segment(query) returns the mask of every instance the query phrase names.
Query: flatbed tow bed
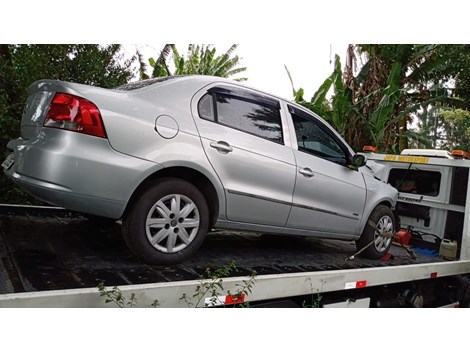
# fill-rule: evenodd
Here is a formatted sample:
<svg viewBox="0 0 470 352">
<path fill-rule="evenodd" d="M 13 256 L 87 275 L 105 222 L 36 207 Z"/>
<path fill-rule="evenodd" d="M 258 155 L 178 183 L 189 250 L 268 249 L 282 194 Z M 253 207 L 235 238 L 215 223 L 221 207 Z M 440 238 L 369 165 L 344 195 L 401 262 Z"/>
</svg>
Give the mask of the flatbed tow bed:
<svg viewBox="0 0 470 352">
<path fill-rule="evenodd" d="M 124 295 L 134 293 L 140 305 L 149 306 L 156 298 L 162 307 L 187 307 L 187 303 L 180 299 L 183 294 L 192 295 L 200 284 L 206 268 L 216 269 L 224 267 L 232 262 L 236 263 L 237 271 L 230 277 L 224 278 L 224 289 L 233 293 L 254 270 L 256 279 L 251 293 L 247 299 L 251 302 L 271 300 L 287 297 L 346 290 L 362 289 L 367 287 L 470 273 L 470 261 L 463 260 L 451 262 L 434 257 L 422 255 L 412 258 L 405 249 L 392 245 L 391 256 L 388 260 L 372 260 L 356 257 L 352 260 L 344 260 L 355 253 L 354 242 L 326 240 L 293 236 L 265 235 L 232 231 L 216 231 L 209 234 L 200 250 L 193 258 L 179 265 L 170 267 L 144 265 L 130 253 L 120 235 L 120 223 L 102 224 L 89 221 L 79 215 L 64 210 L 2 207 L 0 213 L 0 307 L 96 307 L 109 306 L 99 294 L 97 287 L 102 282 L 108 287 L 119 286 Z"/>
</svg>

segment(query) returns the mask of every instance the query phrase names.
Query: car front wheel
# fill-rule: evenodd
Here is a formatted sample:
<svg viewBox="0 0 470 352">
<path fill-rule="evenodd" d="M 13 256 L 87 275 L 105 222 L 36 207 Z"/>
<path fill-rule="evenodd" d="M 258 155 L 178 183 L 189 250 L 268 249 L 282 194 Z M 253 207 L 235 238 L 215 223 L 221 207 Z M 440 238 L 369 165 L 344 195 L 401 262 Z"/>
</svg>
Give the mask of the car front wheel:
<svg viewBox="0 0 470 352">
<path fill-rule="evenodd" d="M 201 245 L 208 230 L 209 213 L 206 201 L 201 192 L 192 184 L 184 180 L 167 178 L 160 180 L 143 191 L 132 203 L 123 220 L 123 234 L 128 247 L 140 258 L 147 263 L 164 265 L 178 263 L 190 257 Z"/>
<path fill-rule="evenodd" d="M 392 242 L 392 236 L 395 232 L 395 217 L 391 209 L 384 205 L 378 205 L 371 214 L 360 238 L 356 242 L 356 246 L 358 251 L 365 248 L 362 253 L 363 256 L 372 259 L 378 259 L 384 256 L 390 249 Z"/>
</svg>

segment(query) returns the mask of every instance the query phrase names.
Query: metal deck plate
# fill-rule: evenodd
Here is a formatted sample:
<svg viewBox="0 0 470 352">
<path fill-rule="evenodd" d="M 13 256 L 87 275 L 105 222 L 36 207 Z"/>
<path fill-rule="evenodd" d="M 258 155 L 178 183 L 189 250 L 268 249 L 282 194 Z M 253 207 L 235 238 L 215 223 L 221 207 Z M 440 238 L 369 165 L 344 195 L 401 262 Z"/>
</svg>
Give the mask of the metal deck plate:
<svg viewBox="0 0 470 352">
<path fill-rule="evenodd" d="M 393 259 L 387 261 L 358 258 L 345 262 L 344 259 L 355 253 L 355 246 L 353 242 L 338 241 L 282 235 L 265 235 L 232 231 L 221 231 L 210 233 L 196 255 L 188 261 L 173 267 L 149 266 L 138 260 L 127 248 L 121 236 L 121 225 L 117 223 L 105 225 L 98 225 L 78 215 L 63 212 L 44 215 L 30 215 L 26 213 L 19 215 L 0 215 L 0 294 L 95 287 L 101 282 L 108 286 L 198 280 L 208 267 L 213 269 L 226 266 L 232 261 L 236 263 L 238 270 L 233 276 L 248 276 L 254 269 L 260 275 L 303 272 L 330 271 L 346 269 L 369 268 L 435 262 L 440 260 L 432 257 L 420 256 L 415 261 L 401 248 L 392 246 Z"/>
</svg>

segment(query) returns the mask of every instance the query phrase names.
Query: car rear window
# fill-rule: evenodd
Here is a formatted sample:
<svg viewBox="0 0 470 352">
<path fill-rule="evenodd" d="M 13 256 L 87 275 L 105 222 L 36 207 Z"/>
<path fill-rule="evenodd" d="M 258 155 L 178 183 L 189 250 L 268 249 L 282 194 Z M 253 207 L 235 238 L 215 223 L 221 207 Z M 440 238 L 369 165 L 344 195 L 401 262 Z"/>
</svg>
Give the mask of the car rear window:
<svg viewBox="0 0 470 352">
<path fill-rule="evenodd" d="M 185 76 L 169 76 L 165 77 L 160 77 L 148 79 L 140 81 L 132 82 L 113 88 L 117 90 L 130 91 L 146 87 L 151 85 L 154 84 L 177 78 L 183 77 Z"/>
</svg>

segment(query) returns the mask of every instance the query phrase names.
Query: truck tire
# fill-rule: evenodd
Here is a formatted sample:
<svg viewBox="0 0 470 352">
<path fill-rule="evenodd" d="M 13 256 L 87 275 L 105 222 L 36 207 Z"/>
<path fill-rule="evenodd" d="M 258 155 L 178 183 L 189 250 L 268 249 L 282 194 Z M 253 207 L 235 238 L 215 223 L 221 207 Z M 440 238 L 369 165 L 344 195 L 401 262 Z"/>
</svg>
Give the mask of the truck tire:
<svg viewBox="0 0 470 352">
<path fill-rule="evenodd" d="M 208 207 L 204 196 L 194 185 L 184 180 L 173 178 L 164 178 L 149 186 L 135 198 L 123 217 L 123 236 L 126 243 L 133 253 L 148 264 L 165 265 L 178 263 L 186 259 L 196 252 L 202 243 L 208 230 L 209 218 Z"/>
<path fill-rule="evenodd" d="M 391 209 L 384 205 L 378 205 L 371 214 L 360 238 L 356 242 L 356 246 L 358 251 L 369 245 L 362 253 L 364 257 L 372 259 L 378 259 L 384 256 L 390 249 L 392 242 L 392 238 L 381 236 L 382 233 L 390 233 L 394 234 L 396 230 L 395 217 Z M 375 229 L 370 223 L 377 224 Z"/>
</svg>

